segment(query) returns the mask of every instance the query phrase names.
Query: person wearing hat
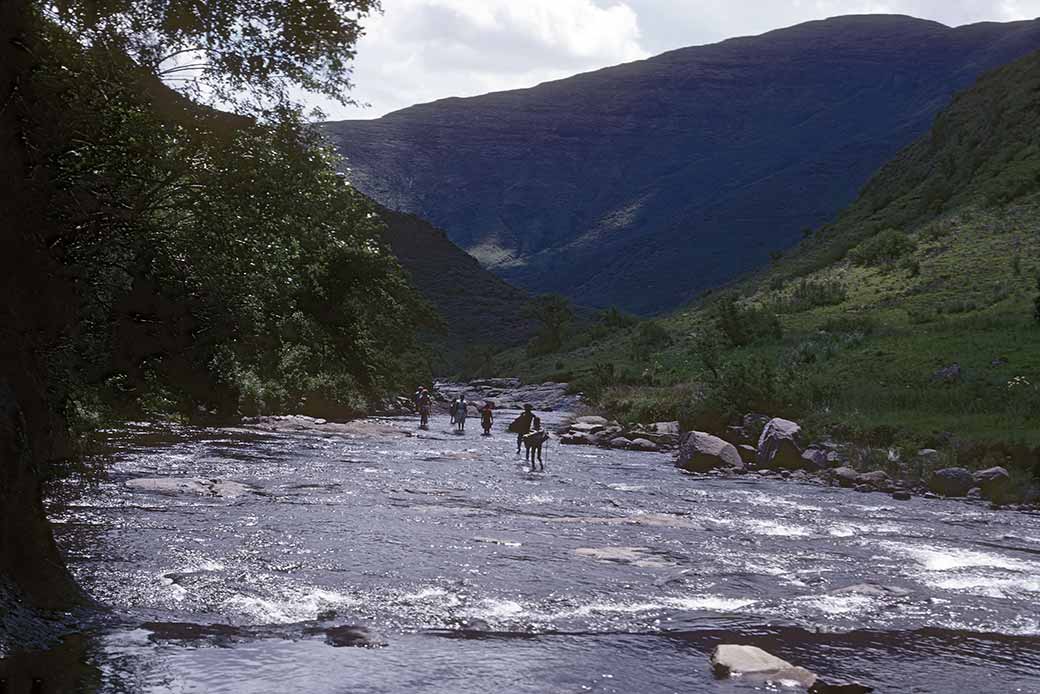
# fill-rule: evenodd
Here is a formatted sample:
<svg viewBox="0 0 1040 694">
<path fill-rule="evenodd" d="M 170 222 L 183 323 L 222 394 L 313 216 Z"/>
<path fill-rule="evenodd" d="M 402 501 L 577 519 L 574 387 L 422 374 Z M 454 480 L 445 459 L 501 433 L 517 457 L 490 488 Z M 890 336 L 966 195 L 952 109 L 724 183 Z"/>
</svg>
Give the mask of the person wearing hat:
<svg viewBox="0 0 1040 694">
<path fill-rule="evenodd" d="M 535 419 L 535 413 L 531 404 L 525 404 L 523 412 L 513 422 L 509 428 L 510 431 L 517 434 L 517 449 L 516 453 L 520 454 L 524 439 L 524 436 L 530 433 Z"/>
</svg>

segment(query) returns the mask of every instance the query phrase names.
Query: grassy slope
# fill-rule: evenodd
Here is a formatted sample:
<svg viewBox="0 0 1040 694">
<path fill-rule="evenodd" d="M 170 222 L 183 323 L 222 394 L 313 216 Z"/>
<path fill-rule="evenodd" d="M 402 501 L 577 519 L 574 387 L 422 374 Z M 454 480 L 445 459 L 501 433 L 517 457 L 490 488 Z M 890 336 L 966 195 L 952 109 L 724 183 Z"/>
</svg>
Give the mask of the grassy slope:
<svg viewBox="0 0 1040 694">
<path fill-rule="evenodd" d="M 932 132 L 885 167 L 835 223 L 820 230 L 772 266 L 730 288 L 744 307 L 759 306 L 771 312 L 799 281 L 842 283 L 848 296 L 841 304 L 779 314 L 784 335 L 722 352 L 723 367 L 758 356 L 776 372 L 772 411 L 804 419 L 813 429 L 911 447 L 945 441 L 937 432 L 949 432 L 962 440 L 989 440 L 1040 446 L 1040 392 L 1040 328 L 1031 316 L 1040 264 L 1040 197 L 1031 193 L 1040 189 L 1040 57 L 1038 53 L 985 77 L 940 116 Z M 537 360 L 523 360 L 516 353 L 503 355 L 503 363 L 525 364 L 530 378 L 543 378 L 557 371 L 568 372 L 618 415 L 630 419 L 690 418 L 706 405 L 702 396 L 717 380 L 703 364 L 694 336 L 717 331 L 709 315 L 712 298 L 661 321 L 673 337 L 672 347 L 641 355 L 633 331 L 616 333 L 585 348 Z M 917 248 L 898 262 L 874 267 L 854 265 L 846 257 L 847 251 L 885 228 L 907 231 Z M 955 363 L 962 367 L 962 377 L 952 384 L 934 379 L 936 370 Z M 613 362 L 623 384 L 612 385 L 595 365 Z M 1008 385 L 1018 376 L 1029 383 Z"/>
</svg>

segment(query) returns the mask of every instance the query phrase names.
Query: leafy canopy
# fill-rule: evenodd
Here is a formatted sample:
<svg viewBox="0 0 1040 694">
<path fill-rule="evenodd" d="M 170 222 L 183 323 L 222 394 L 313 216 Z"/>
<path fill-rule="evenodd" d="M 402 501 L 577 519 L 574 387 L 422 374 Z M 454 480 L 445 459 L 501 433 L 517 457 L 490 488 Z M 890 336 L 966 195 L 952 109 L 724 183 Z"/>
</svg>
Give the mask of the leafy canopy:
<svg viewBox="0 0 1040 694">
<path fill-rule="evenodd" d="M 83 44 L 128 56 L 142 68 L 192 91 L 195 96 L 209 95 L 226 104 L 268 104 L 286 102 L 290 87 L 297 87 L 350 104 L 351 65 L 365 18 L 382 9 L 378 0 L 78 0 L 37 1 L 38 8 Z"/>
</svg>

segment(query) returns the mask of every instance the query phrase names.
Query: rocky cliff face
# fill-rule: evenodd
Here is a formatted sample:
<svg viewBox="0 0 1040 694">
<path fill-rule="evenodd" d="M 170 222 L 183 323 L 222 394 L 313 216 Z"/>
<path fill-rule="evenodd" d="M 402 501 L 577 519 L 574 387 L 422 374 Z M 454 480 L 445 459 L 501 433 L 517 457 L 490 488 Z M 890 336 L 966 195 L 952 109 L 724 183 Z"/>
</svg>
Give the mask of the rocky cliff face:
<svg viewBox="0 0 1040 694">
<path fill-rule="evenodd" d="M 823 224 L 851 200 L 876 169 L 928 129 L 935 114 L 982 73 L 1040 48 L 1040 22 L 990 23 L 954 28 L 906 17 L 874 15 L 813 22 L 759 36 L 670 52 L 657 57 L 521 90 L 415 106 L 375 120 L 328 123 L 325 130 L 344 154 L 354 183 L 385 205 L 426 217 L 498 275 L 532 291 L 560 291 L 587 305 L 617 304 L 633 311 L 653 312 L 680 304 L 704 289 L 767 262 L 770 252 L 790 246 L 805 228 Z"/>
</svg>

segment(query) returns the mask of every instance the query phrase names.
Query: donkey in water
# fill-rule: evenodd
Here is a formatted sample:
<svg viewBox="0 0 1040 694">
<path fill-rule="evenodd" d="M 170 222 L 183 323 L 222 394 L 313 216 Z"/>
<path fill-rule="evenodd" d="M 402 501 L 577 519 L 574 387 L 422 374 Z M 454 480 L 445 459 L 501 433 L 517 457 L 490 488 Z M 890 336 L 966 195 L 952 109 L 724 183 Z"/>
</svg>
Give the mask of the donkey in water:
<svg viewBox="0 0 1040 694">
<path fill-rule="evenodd" d="M 531 471 L 535 471 L 535 461 L 537 456 L 538 468 L 544 472 L 544 465 L 542 459 L 542 450 L 543 446 L 550 437 L 549 433 L 541 429 L 541 423 L 539 419 L 535 417 L 534 422 L 534 430 L 522 437 L 523 442 L 525 449 L 525 461 L 529 460 L 531 464 Z"/>
</svg>

